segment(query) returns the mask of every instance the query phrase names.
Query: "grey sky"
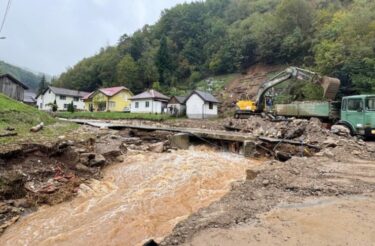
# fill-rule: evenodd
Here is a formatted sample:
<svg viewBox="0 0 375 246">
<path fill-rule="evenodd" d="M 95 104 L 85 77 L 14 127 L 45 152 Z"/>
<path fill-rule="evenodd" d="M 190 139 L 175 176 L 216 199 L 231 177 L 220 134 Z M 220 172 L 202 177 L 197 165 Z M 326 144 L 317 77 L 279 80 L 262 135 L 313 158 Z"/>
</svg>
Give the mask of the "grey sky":
<svg viewBox="0 0 375 246">
<path fill-rule="evenodd" d="M 81 59 L 93 55 L 103 46 L 115 44 L 123 33 L 131 34 L 144 25 L 156 23 L 163 9 L 169 8 L 179 3 L 188 2 L 192 0 L 12 0 L 11 8 L 3 30 L 0 36 L 7 36 L 6 40 L 0 40 L 0 60 L 31 69 L 35 71 L 48 73 L 52 75 L 57 75 L 66 70 L 67 67 L 72 66 Z M 7 0 L 0 0 L 0 17 L 3 17 Z"/>
</svg>

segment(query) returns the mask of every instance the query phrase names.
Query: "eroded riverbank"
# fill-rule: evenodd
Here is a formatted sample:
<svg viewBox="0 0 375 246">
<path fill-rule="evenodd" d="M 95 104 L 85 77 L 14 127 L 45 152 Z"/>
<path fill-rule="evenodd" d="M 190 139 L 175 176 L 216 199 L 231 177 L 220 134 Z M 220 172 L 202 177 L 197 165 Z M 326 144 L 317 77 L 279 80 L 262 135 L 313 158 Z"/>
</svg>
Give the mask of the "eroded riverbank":
<svg viewBox="0 0 375 246">
<path fill-rule="evenodd" d="M 149 238 L 160 239 L 170 233 L 176 224 L 191 214 L 219 199 L 228 192 L 233 181 L 245 179 L 245 170 L 261 163 L 249 160 L 237 155 L 215 151 L 205 146 L 199 146 L 186 151 L 182 150 L 166 153 L 128 152 L 124 162 L 109 166 L 104 171 L 104 178 L 100 181 L 93 181 L 87 185 L 81 185 L 78 197 L 70 201 L 51 207 L 43 207 L 36 212 L 25 217 L 6 231 L 0 239 L 0 244 L 6 245 L 139 245 Z"/>
</svg>

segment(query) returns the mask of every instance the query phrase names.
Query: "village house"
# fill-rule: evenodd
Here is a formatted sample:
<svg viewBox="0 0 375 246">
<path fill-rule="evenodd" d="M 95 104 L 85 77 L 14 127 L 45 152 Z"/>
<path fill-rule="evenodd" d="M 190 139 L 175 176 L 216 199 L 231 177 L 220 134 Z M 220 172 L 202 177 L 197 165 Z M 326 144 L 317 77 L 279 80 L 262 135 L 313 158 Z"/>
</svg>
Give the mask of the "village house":
<svg viewBox="0 0 375 246">
<path fill-rule="evenodd" d="M 36 94 L 34 92 L 27 90 L 24 92 L 24 96 L 23 103 L 28 104 L 28 105 L 36 107 L 35 106 L 37 105 Z"/>
<path fill-rule="evenodd" d="M 185 102 L 186 98 L 185 96 L 172 96 L 168 103 L 167 107 L 168 111 L 168 114 L 175 116 L 181 116 L 185 115 L 186 111 L 186 106 Z"/>
<path fill-rule="evenodd" d="M 78 110 L 85 110 L 85 105 L 82 98 L 89 94 L 88 92 L 67 89 L 63 88 L 59 88 L 51 86 L 48 86 L 42 93 L 37 96 L 37 104 L 39 109 L 48 111 L 51 110 L 54 103 L 56 100 L 57 110 L 64 111 L 68 109 L 68 105 L 73 101 L 74 108 Z"/>
<path fill-rule="evenodd" d="M 162 113 L 166 110 L 168 102 L 170 98 L 167 96 L 155 90 L 151 89 L 146 91 L 131 98 L 131 112 L 134 113 Z"/>
<path fill-rule="evenodd" d="M 91 93 L 85 97 L 83 99 L 85 103 L 85 109 L 89 111 L 97 111 L 101 112 L 105 111 L 118 112 L 130 112 L 130 99 L 134 94 L 127 88 L 123 86 L 118 86 L 120 87 L 102 88 L 97 90 Z"/>
<path fill-rule="evenodd" d="M 8 96 L 9 97 L 19 101 L 23 101 L 24 97 L 24 91 L 28 89 L 28 87 L 14 77 L 9 74 L 2 74 L 4 75 L 0 75 L 0 93 L 2 93 Z"/>
<path fill-rule="evenodd" d="M 188 118 L 193 119 L 199 119 L 216 118 L 218 115 L 218 105 L 219 101 L 211 94 L 207 92 L 203 92 L 201 91 L 195 90 L 188 96 L 185 102 L 186 106 L 186 114 Z"/>
</svg>

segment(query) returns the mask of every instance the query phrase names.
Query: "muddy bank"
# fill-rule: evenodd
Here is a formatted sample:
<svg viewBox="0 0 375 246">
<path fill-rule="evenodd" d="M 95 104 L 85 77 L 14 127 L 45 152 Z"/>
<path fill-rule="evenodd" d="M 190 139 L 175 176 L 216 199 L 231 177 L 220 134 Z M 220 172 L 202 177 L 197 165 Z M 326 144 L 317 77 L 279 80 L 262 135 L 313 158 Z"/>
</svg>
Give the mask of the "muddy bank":
<svg viewBox="0 0 375 246">
<path fill-rule="evenodd" d="M 178 245 L 191 242 L 195 236 L 212 228 L 231 228 L 241 225 L 246 225 L 260 221 L 258 216 L 272 209 L 282 203 L 297 203 L 313 197 L 338 197 L 352 195 L 373 195 L 375 191 L 375 165 L 374 161 L 375 153 L 375 145 L 353 142 L 349 144 L 341 143 L 332 147 L 328 147 L 320 154 L 311 158 L 301 157 L 294 157 L 286 162 L 270 161 L 260 169 L 253 169 L 248 171 L 248 179 L 243 182 L 234 183 L 230 192 L 223 197 L 220 201 L 216 202 L 192 215 L 186 220 L 180 223 L 174 228 L 173 233 L 162 241 L 161 245 Z"/>
</svg>

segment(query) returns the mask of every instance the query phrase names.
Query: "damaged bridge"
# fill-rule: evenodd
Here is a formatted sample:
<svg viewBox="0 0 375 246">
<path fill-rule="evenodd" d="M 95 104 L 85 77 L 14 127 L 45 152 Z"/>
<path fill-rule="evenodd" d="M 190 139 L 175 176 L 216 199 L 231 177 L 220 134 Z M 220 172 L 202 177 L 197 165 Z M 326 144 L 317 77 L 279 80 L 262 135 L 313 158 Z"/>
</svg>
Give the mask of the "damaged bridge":
<svg viewBox="0 0 375 246">
<path fill-rule="evenodd" d="M 238 132 L 232 132 L 216 130 L 211 130 L 195 128 L 170 127 L 164 126 L 142 125 L 136 125 L 116 123 L 106 122 L 101 121 L 81 120 L 67 120 L 79 124 L 83 124 L 104 129 L 122 130 L 123 129 L 131 129 L 147 131 L 166 131 L 176 133 L 171 139 L 172 144 L 179 148 L 185 149 L 189 144 L 189 138 L 192 137 L 200 139 L 204 141 L 214 140 L 217 141 L 223 141 L 235 143 L 239 143 L 243 147 L 242 149 L 245 156 L 252 156 L 252 152 L 254 152 L 256 145 L 257 137 L 252 135 Z"/>
</svg>

